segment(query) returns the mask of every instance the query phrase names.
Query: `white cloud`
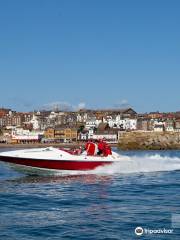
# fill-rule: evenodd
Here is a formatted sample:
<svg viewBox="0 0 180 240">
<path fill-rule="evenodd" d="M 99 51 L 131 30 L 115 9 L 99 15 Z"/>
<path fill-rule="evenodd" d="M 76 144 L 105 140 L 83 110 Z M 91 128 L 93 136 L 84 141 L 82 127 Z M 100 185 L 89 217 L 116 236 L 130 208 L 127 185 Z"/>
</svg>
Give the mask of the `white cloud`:
<svg viewBox="0 0 180 240">
<path fill-rule="evenodd" d="M 54 102 L 48 103 L 42 106 L 42 108 L 46 110 L 61 111 L 68 111 L 72 110 L 72 105 L 67 102 L 60 101 L 56 101 Z"/>
<path fill-rule="evenodd" d="M 80 109 L 84 109 L 86 107 L 86 103 L 84 102 L 80 102 L 75 109 L 80 110 Z"/>
<path fill-rule="evenodd" d="M 85 108 L 86 104 L 85 102 L 81 102 L 77 105 L 73 105 L 67 102 L 63 101 L 57 101 L 49 103 L 43 105 L 41 109 L 47 110 L 58 111 L 77 111 L 77 110 Z"/>
<path fill-rule="evenodd" d="M 121 100 L 115 104 L 114 105 L 115 108 L 126 108 L 130 107 L 130 105 L 127 99 L 123 99 Z"/>
<path fill-rule="evenodd" d="M 124 104 L 128 104 L 128 100 L 124 99 L 122 100 L 121 100 L 120 104 L 123 105 Z"/>
</svg>

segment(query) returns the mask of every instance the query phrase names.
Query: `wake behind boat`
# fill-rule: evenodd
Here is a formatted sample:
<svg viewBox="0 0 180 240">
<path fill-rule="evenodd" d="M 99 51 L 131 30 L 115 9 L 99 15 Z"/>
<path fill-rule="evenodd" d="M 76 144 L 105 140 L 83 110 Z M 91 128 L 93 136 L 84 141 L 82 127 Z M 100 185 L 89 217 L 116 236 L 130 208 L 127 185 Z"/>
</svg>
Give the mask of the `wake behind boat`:
<svg viewBox="0 0 180 240">
<path fill-rule="evenodd" d="M 4 152 L 0 153 L 0 161 L 7 163 L 16 170 L 21 172 L 38 174 L 43 172 L 56 173 L 64 171 L 84 171 L 93 170 L 98 167 L 110 164 L 119 161 L 119 155 L 112 151 L 112 155 L 104 156 L 89 156 L 84 152 L 80 154 L 74 153 L 70 151 L 63 149 L 57 149 L 53 147 L 49 147 L 47 148 L 42 148 L 28 149 L 12 151 Z"/>
</svg>

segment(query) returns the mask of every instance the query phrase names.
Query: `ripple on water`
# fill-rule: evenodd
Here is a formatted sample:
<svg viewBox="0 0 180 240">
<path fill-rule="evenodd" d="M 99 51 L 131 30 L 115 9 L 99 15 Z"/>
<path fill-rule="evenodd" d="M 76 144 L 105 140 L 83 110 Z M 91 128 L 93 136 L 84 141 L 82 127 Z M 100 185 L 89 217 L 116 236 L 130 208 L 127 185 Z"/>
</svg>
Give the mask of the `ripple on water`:
<svg viewBox="0 0 180 240">
<path fill-rule="evenodd" d="M 0 164 L 0 239 L 5 240 L 17 240 L 66 239 L 86 239 L 91 240 L 98 239 L 136 239 L 134 232 L 135 227 L 140 226 L 148 228 L 158 228 L 162 227 L 171 228 L 171 217 L 173 213 L 180 213 L 180 203 L 179 187 L 180 171 L 153 172 L 153 171 L 143 173 L 141 172 L 128 173 L 116 172 L 109 174 L 96 173 L 83 175 L 46 177 L 33 177 L 20 175 L 7 168 L 4 164 Z M 180 233 L 179 229 L 175 229 L 175 235 L 171 236 L 160 235 L 155 238 L 159 239 L 177 239 Z M 176 151 L 175 156 L 179 157 Z M 173 156 L 171 151 L 171 158 Z"/>
</svg>

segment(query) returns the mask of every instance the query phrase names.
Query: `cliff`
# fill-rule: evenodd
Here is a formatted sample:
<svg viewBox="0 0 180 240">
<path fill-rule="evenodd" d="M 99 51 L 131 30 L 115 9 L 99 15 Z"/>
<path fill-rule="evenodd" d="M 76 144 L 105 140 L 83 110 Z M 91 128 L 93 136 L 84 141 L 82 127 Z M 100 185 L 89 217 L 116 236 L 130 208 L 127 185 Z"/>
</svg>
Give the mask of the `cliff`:
<svg viewBox="0 0 180 240">
<path fill-rule="evenodd" d="M 176 149 L 180 149 L 180 133 L 178 132 L 140 132 L 136 131 L 138 132 L 126 132 L 121 135 L 119 139 L 118 147 L 123 150 L 165 150 Z"/>
</svg>

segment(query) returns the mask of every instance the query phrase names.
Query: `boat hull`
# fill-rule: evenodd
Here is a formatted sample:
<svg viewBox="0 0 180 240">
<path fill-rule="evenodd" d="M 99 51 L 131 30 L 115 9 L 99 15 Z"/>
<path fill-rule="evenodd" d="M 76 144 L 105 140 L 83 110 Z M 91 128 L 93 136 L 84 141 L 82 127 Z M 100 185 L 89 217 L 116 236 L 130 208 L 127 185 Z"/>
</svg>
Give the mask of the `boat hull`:
<svg viewBox="0 0 180 240">
<path fill-rule="evenodd" d="M 92 170 L 98 167 L 106 165 L 111 164 L 114 162 L 112 161 L 106 161 L 98 160 L 100 161 L 94 160 L 93 162 L 93 158 L 91 161 L 73 160 L 55 160 L 39 159 L 23 158 L 7 156 L 2 156 L 4 157 L 0 157 L 0 160 L 4 162 L 9 163 L 12 165 L 16 165 L 21 166 L 35 168 L 50 170 L 68 170 L 85 171 Z"/>
</svg>

